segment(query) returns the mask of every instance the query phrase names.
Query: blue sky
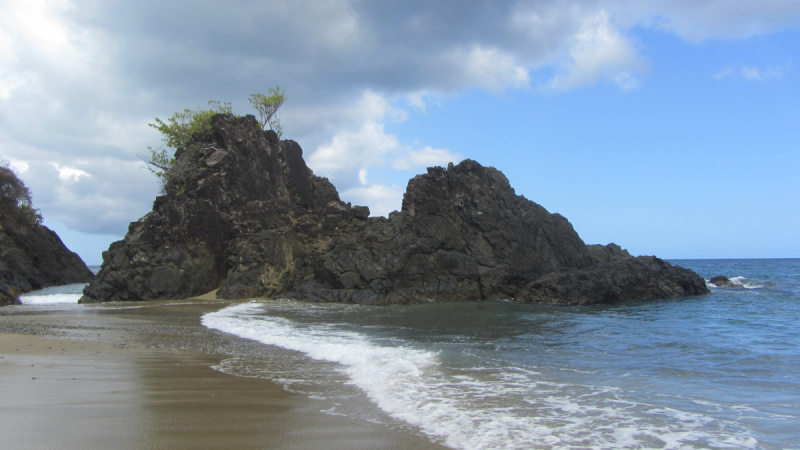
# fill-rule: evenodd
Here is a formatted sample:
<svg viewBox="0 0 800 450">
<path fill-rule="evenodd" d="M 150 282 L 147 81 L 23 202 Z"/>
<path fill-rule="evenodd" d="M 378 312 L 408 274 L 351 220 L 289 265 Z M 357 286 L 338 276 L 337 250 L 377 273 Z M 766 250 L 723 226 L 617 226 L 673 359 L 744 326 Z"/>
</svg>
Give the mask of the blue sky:
<svg viewBox="0 0 800 450">
<path fill-rule="evenodd" d="M 148 123 L 213 99 L 232 102 L 238 114 L 252 113 L 246 97 L 280 83 L 289 97 L 281 114 L 285 137 L 299 142 L 314 173 L 331 178 L 345 201 L 368 205 L 375 215 L 398 209 L 407 180 L 427 167 L 470 158 L 505 172 L 517 193 L 567 217 L 587 244 L 615 242 L 633 253 L 670 258 L 800 257 L 800 126 L 796 126 L 800 113 L 800 0 L 590 0 L 483 2 L 244 1 L 226 5 L 209 2 L 150 2 L 10 0 L 0 5 L 0 154 L 30 187 L 47 224 L 90 264 L 100 264 L 100 253 L 126 232 L 127 224 L 149 212 L 158 187 L 136 156 L 160 141 Z"/>
<path fill-rule="evenodd" d="M 519 193 L 568 218 L 586 243 L 618 242 L 636 254 L 652 254 L 672 258 L 796 257 L 800 256 L 800 130 L 800 78 L 792 60 L 800 44 L 800 30 L 796 29 L 745 40 L 688 43 L 659 31 L 635 30 L 651 67 L 638 88 L 624 93 L 610 84 L 584 87 L 563 94 L 542 96 L 534 92 L 514 92 L 496 95 L 476 90 L 462 93 L 388 128 L 390 132 L 451 150 L 502 170 Z M 743 77 L 742 68 L 760 68 L 781 73 L 758 79 Z"/>
</svg>

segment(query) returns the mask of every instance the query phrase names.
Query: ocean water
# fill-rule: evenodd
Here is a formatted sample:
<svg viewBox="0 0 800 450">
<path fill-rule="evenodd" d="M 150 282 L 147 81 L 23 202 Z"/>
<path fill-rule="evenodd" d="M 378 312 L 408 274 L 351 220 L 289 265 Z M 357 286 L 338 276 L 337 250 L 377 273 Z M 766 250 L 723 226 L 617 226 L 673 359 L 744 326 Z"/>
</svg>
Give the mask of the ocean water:
<svg viewBox="0 0 800 450">
<path fill-rule="evenodd" d="M 83 289 L 88 285 L 85 283 L 73 284 L 49 287 L 33 291 L 20 295 L 20 300 L 22 304 L 29 305 L 44 305 L 68 303 L 72 303 L 77 304 L 82 295 Z"/>
<path fill-rule="evenodd" d="M 65 304 L 77 304 L 83 293 L 83 289 L 87 286 L 87 283 L 72 284 L 57 286 L 53 286 L 33 291 L 20 295 L 20 300 L 22 304 L 29 305 L 42 305 Z M 100 266 L 87 266 L 94 274 L 98 273 Z"/>
<path fill-rule="evenodd" d="M 684 260 L 671 262 L 694 270 L 707 279 L 722 273 L 742 286 L 735 288 L 713 288 L 710 296 L 587 307 L 518 304 L 509 302 L 435 303 L 407 306 L 377 306 L 300 303 L 286 300 L 254 301 L 229 307 L 201 318 L 205 326 L 264 343 L 264 351 L 225 359 L 217 369 L 235 375 L 267 378 L 317 401 L 322 411 L 385 424 L 458 449 L 762 448 L 767 449 L 800 448 L 800 259 L 782 260 Z"/>
</svg>

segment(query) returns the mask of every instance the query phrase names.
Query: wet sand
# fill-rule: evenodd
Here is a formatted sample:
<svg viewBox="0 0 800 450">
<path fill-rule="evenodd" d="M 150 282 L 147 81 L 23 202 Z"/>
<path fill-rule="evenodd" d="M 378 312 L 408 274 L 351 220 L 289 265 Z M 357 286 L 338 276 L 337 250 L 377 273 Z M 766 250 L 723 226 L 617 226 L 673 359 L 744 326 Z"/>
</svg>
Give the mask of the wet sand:
<svg viewBox="0 0 800 450">
<path fill-rule="evenodd" d="M 287 392 L 268 380 L 227 375 L 210 368 L 228 355 L 254 348 L 257 344 L 204 328 L 198 323 L 201 314 L 227 306 L 226 302 L 203 299 L 179 302 L 157 302 L 93 306 L 71 305 L 60 307 L 13 306 L 0 308 L 0 434 L 3 448 L 16 449 L 367 449 L 443 449 L 422 437 L 392 427 L 322 413 L 314 402 L 301 395 Z"/>
</svg>

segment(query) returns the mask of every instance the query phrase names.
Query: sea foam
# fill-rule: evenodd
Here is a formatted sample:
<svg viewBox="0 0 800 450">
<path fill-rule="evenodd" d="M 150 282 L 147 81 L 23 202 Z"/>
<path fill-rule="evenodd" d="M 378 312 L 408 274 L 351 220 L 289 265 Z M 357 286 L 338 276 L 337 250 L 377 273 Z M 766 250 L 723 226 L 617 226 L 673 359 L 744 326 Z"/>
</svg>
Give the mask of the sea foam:
<svg viewBox="0 0 800 450">
<path fill-rule="evenodd" d="M 73 284 L 49 287 L 23 294 L 19 297 L 22 304 L 31 305 L 56 304 L 77 304 L 82 295 L 83 288 L 88 284 L 82 283 Z"/>
<path fill-rule="evenodd" d="M 259 342 L 300 352 L 316 360 L 337 363 L 352 383 L 363 391 L 374 404 L 391 416 L 414 426 L 434 440 L 454 448 L 470 450 L 498 448 L 683 448 L 687 445 L 720 448 L 756 447 L 758 443 L 744 430 L 727 429 L 727 425 L 707 416 L 629 400 L 616 388 L 582 386 L 540 380 L 536 371 L 514 367 L 477 367 L 463 368 L 443 367 L 439 352 L 417 349 L 396 340 L 389 345 L 370 339 L 367 335 L 327 323 L 303 323 L 264 314 L 264 303 L 252 302 L 226 308 L 204 316 L 201 321 L 205 326 Z"/>
<path fill-rule="evenodd" d="M 73 303 L 77 303 L 82 296 L 79 294 L 53 294 L 49 295 L 23 295 L 19 297 L 22 304 L 54 304 Z"/>
<path fill-rule="evenodd" d="M 764 287 L 764 284 L 759 283 L 742 276 L 731 277 L 730 280 L 733 284 L 749 289 L 756 289 Z"/>
</svg>

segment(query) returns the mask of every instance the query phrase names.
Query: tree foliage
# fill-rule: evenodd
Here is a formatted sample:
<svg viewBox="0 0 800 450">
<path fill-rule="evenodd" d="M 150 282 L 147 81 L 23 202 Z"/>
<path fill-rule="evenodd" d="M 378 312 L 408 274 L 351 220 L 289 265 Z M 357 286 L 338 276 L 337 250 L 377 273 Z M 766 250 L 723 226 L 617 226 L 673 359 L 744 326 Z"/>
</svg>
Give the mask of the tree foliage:
<svg viewBox="0 0 800 450">
<path fill-rule="evenodd" d="M 211 130 L 211 118 L 217 114 L 233 114 L 231 103 L 215 101 L 209 101 L 210 109 L 186 109 L 176 113 L 165 121 L 158 118 L 150 126 L 161 132 L 163 144 L 167 147 L 159 146 L 158 148 L 148 147 L 148 154 L 138 156 L 146 163 L 145 167 L 158 178 L 161 184 L 162 192 L 170 194 L 173 192 L 167 192 L 167 184 L 183 185 L 188 173 L 193 173 L 194 168 L 181 166 L 179 171 L 176 167 L 176 160 L 174 156 L 177 149 L 186 147 L 191 137 L 196 133 Z M 278 86 L 274 89 L 269 89 L 269 96 L 261 94 L 254 94 L 250 96 L 249 101 L 258 112 L 260 117 L 260 125 L 274 130 L 279 137 L 282 135 L 282 128 L 278 117 L 276 113 L 285 100 L 285 95 Z"/>
<path fill-rule="evenodd" d="M 210 109 L 204 110 L 199 109 L 195 110 L 186 109 L 182 112 L 177 112 L 165 122 L 158 118 L 155 119 L 156 124 L 148 124 L 163 134 L 162 141 L 170 148 L 175 149 L 185 146 L 191 137 L 196 133 L 211 129 L 210 119 L 217 114 L 232 114 L 232 108 L 230 103 L 224 103 L 217 101 L 209 101 Z"/>
<path fill-rule="evenodd" d="M 29 189 L 24 184 L 9 167 L 9 163 L 4 160 L 0 160 L 0 212 L 5 213 L 9 211 L 16 210 L 26 218 L 31 224 L 40 225 L 43 219 L 39 210 L 33 207 Z"/>
<path fill-rule="evenodd" d="M 275 89 L 269 89 L 269 96 L 262 94 L 252 94 L 249 99 L 252 106 L 258 111 L 260 119 L 259 124 L 265 128 L 269 125 L 269 129 L 275 131 L 279 138 L 282 136 L 282 127 L 279 118 L 276 113 L 285 100 L 285 93 L 281 91 L 280 87 L 277 85 Z"/>
<path fill-rule="evenodd" d="M 191 137 L 196 133 L 211 129 L 211 117 L 217 114 L 232 114 L 232 107 L 229 102 L 212 101 L 207 102 L 212 108 L 205 110 L 199 109 L 195 110 L 187 109 L 176 113 L 165 122 L 159 118 L 149 125 L 162 133 L 162 140 L 165 145 L 172 150 L 172 155 L 179 147 L 185 147 Z M 146 164 L 146 168 L 158 178 L 164 192 L 167 181 L 166 175 L 175 163 L 175 158 L 168 153 L 167 149 L 162 147 L 156 148 L 148 147 L 149 154 L 140 157 Z"/>
</svg>

